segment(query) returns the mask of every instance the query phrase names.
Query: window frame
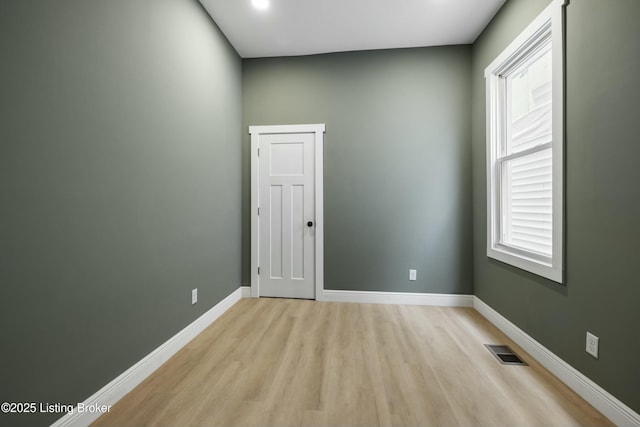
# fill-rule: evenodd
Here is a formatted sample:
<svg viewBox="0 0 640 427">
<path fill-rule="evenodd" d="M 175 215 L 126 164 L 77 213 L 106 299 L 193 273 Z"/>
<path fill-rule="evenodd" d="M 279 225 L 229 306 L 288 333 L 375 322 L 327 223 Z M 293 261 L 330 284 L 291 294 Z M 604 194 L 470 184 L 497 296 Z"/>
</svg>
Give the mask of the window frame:
<svg viewBox="0 0 640 427">
<path fill-rule="evenodd" d="M 564 283 L 564 101 L 564 10 L 568 0 L 553 0 L 527 27 L 485 70 L 486 96 L 487 194 L 487 256 L 559 283 Z M 552 255 L 549 259 L 534 252 L 502 244 L 501 237 L 502 224 L 500 203 L 502 196 L 500 190 L 502 184 L 501 169 L 498 165 L 506 162 L 506 158 L 513 157 L 501 154 L 501 150 L 507 122 L 505 81 L 511 71 L 518 68 L 543 48 L 550 38 L 552 54 L 552 141 L 544 146 L 550 146 L 552 151 Z M 542 145 L 518 153 L 518 157 L 544 150 Z"/>
</svg>

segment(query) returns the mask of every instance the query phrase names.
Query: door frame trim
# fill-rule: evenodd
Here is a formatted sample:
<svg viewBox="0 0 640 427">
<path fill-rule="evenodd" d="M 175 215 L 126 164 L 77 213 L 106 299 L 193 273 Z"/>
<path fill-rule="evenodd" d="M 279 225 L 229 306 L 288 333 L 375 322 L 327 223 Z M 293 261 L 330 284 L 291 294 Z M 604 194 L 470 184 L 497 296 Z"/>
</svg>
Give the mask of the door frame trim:
<svg viewBox="0 0 640 427">
<path fill-rule="evenodd" d="M 258 153 L 260 136 L 266 134 L 315 133 L 315 174 L 314 178 L 315 194 L 315 300 L 322 300 L 324 291 L 324 222 L 323 209 L 324 143 L 325 124 L 299 124 L 297 125 L 279 125 L 249 126 L 249 132 L 251 140 L 251 276 L 251 297 L 259 297 L 259 288 L 260 284 L 258 272 L 259 262 L 259 234 L 260 236 L 258 211 L 259 205 L 259 157 Z"/>
</svg>

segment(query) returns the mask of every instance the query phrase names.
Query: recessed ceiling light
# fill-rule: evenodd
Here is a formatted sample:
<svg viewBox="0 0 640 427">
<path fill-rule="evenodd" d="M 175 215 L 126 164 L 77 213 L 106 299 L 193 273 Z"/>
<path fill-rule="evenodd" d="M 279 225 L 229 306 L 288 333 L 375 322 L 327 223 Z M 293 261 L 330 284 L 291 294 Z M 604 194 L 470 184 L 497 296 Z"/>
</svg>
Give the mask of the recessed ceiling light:
<svg viewBox="0 0 640 427">
<path fill-rule="evenodd" d="M 254 7 L 260 10 L 263 10 L 268 8 L 269 6 L 269 0 L 252 0 L 252 3 Z"/>
</svg>

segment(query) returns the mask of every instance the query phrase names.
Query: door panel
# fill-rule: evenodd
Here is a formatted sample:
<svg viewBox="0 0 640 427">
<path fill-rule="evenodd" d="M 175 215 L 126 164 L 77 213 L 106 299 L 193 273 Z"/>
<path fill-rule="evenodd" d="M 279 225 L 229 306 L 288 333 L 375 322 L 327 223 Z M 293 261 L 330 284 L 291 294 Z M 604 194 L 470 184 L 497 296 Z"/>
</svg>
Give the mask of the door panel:
<svg viewBox="0 0 640 427">
<path fill-rule="evenodd" d="M 314 252 L 315 242 L 314 225 L 308 226 L 308 222 L 315 223 L 314 188 L 314 169 L 315 137 L 313 133 L 289 134 L 266 134 L 260 136 L 260 199 L 259 204 L 261 208 L 260 221 L 260 296 L 269 296 L 299 298 L 315 298 L 314 268 L 315 256 Z"/>
<path fill-rule="evenodd" d="M 304 194 L 304 185 L 293 185 L 291 189 L 291 195 L 292 225 L 291 229 L 292 255 L 292 279 L 304 279 L 304 257 L 305 253 L 304 242 L 305 235 Z"/>
<path fill-rule="evenodd" d="M 270 197 L 269 202 L 269 229 L 270 235 L 269 244 L 270 264 L 269 273 L 272 278 L 282 278 L 283 274 L 283 259 L 282 255 L 283 251 L 282 245 L 283 241 L 282 214 L 282 195 L 283 185 L 274 185 L 269 188 Z"/>
<path fill-rule="evenodd" d="M 271 176 L 300 176 L 304 175 L 304 141 L 295 141 L 297 142 L 275 143 L 271 143 L 269 149 L 270 159 L 269 163 Z"/>
</svg>

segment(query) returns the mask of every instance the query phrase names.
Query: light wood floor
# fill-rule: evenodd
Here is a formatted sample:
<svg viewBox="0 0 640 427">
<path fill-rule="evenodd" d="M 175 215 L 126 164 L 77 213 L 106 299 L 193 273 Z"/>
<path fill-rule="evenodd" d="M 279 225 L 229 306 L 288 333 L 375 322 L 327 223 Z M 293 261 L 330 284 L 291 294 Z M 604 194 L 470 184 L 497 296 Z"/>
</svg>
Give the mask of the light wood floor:
<svg viewBox="0 0 640 427">
<path fill-rule="evenodd" d="M 99 426 L 501 426 L 611 426 L 609 421 L 534 361 L 473 309 L 338 303 L 278 299 L 243 299 L 92 425 Z M 500 365 L 483 345 L 507 343 L 531 366 Z"/>
</svg>

